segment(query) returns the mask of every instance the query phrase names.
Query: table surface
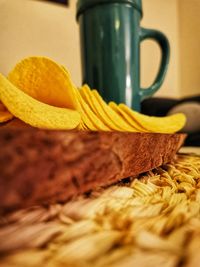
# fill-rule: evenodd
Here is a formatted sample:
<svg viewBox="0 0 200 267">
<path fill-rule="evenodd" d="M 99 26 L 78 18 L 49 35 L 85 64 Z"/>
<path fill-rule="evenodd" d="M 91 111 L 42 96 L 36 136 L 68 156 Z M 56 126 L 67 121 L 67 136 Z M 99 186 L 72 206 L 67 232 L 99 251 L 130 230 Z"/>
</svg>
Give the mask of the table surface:
<svg viewBox="0 0 200 267">
<path fill-rule="evenodd" d="M 200 155 L 200 147 L 188 147 L 190 146 L 186 147 L 187 146 L 183 147 L 179 150 L 179 152 L 184 153 L 195 153 Z"/>
<path fill-rule="evenodd" d="M 70 266 L 83 267 L 128 267 L 132 266 L 147 267 L 179 267 L 181 262 L 181 267 L 192 267 L 199 266 L 200 258 L 199 248 L 200 244 L 200 191 L 199 187 L 200 181 L 200 156 L 186 155 L 177 155 L 173 164 L 166 165 L 144 174 L 138 179 L 129 179 L 100 190 L 94 191 L 89 195 L 85 195 L 65 203 L 56 203 L 49 206 L 40 205 L 25 209 L 15 211 L 0 218 L 0 266 L 8 267 L 12 266 L 31 267 L 45 266 L 52 267 L 65 267 Z"/>
</svg>

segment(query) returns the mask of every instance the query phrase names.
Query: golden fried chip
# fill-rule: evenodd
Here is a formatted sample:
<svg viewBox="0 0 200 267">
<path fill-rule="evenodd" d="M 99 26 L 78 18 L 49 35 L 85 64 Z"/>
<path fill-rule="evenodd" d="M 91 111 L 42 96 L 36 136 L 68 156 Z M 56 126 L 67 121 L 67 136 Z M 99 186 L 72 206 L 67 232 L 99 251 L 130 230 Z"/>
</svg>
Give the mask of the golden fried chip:
<svg viewBox="0 0 200 267">
<path fill-rule="evenodd" d="M 91 99 L 91 103 L 93 108 L 92 109 L 93 111 L 100 119 L 109 129 L 114 130 L 112 129 L 119 131 L 119 128 L 114 125 L 112 121 L 108 120 L 104 111 L 101 107 L 101 106 L 97 100 L 96 99 L 92 92 L 89 88 L 88 88 L 90 92 L 89 91 L 89 95 Z"/>
<path fill-rule="evenodd" d="M 97 129 L 93 123 L 88 117 L 85 111 L 83 102 L 80 94 L 79 93 L 78 89 L 76 92 L 77 102 L 78 102 L 77 107 L 77 108 L 81 115 L 81 126 L 80 126 L 83 131 L 83 129 L 88 130 L 97 131 Z"/>
<path fill-rule="evenodd" d="M 104 110 L 106 115 L 108 119 L 112 121 L 121 131 L 136 132 L 137 130 L 129 125 L 123 118 L 108 105 L 107 104 L 102 98 L 96 90 L 93 90 L 92 92 L 101 106 L 103 110 Z"/>
<path fill-rule="evenodd" d="M 157 117 L 144 115 L 132 110 L 124 104 L 120 104 L 119 107 L 135 120 L 143 127 L 147 130 L 151 132 L 162 133 L 174 133 L 182 129 L 186 122 L 186 118 L 184 114 L 180 113 L 164 117 Z"/>
<path fill-rule="evenodd" d="M 91 107 L 89 97 L 86 93 L 84 89 L 85 86 L 84 86 L 79 90 L 82 100 L 83 107 L 86 113 L 93 123 L 97 128 L 98 130 L 103 131 L 110 131 L 111 129 L 103 123 L 103 121 L 99 119 L 98 115 L 96 115 L 96 114 Z"/>
<path fill-rule="evenodd" d="M 80 123 L 81 119 L 79 112 L 77 111 L 64 108 L 55 107 L 41 102 L 33 98 L 19 89 L 15 86 L 7 79 L 2 75 L 0 73 L 0 99 L 2 102 L 14 116 L 31 125 L 35 127 L 51 129 L 73 129 L 77 127 Z"/>
<path fill-rule="evenodd" d="M 108 118 L 107 117 L 105 112 L 98 101 L 93 93 L 94 92 L 90 90 L 88 86 L 84 86 L 84 91 L 87 92 L 87 93 L 90 98 L 90 104 L 92 105 L 92 109 L 93 111 L 108 128 L 112 130 L 120 131 L 122 130 L 118 127 Z"/>
<path fill-rule="evenodd" d="M 136 120 L 135 120 L 130 116 L 122 109 L 114 102 L 109 102 L 109 106 L 124 118 L 127 122 L 128 123 L 132 126 L 134 130 L 135 128 L 135 131 L 140 132 L 146 132 L 148 131 L 144 128 L 139 124 L 138 124 Z"/>
<path fill-rule="evenodd" d="M 78 125 L 76 129 L 79 130 L 83 130 L 81 131 L 85 130 L 89 130 L 85 125 L 83 121 L 81 121 L 79 125 Z"/>
<path fill-rule="evenodd" d="M 31 125 L 36 127 L 52 129 L 72 129 L 76 128 L 81 130 L 104 131 L 117 130 L 115 131 L 143 132 L 173 133 L 181 129 L 185 123 L 185 117 L 182 113 L 162 118 L 146 116 L 132 110 L 123 104 L 117 105 L 112 101 L 108 106 L 96 90 L 91 91 L 89 87 L 85 85 L 79 91 L 74 85 L 67 70 L 62 66 L 45 57 L 29 57 L 18 63 L 10 73 L 7 79 L 0 74 L 0 100 L 4 103 L 0 105 L 0 123 L 10 119 L 14 116 Z"/>
<path fill-rule="evenodd" d="M 44 103 L 55 106 L 59 107 L 63 107 L 72 109 L 76 109 L 76 97 L 74 91 L 76 89 L 72 82 L 69 74 L 66 69 L 59 65 L 53 61 L 45 57 L 30 57 L 23 60 L 16 65 L 13 70 L 9 73 L 8 78 L 14 85 L 32 97 Z"/>
<path fill-rule="evenodd" d="M 107 126 L 113 130 L 118 131 L 122 131 L 121 127 L 117 126 L 113 121 L 109 119 L 105 111 L 102 107 L 99 101 L 95 95 L 94 93 L 94 89 L 93 91 L 92 89 L 91 96 L 93 100 L 93 103 L 95 103 L 96 111 L 98 115 L 99 116 L 100 116 L 102 120 Z"/>
</svg>

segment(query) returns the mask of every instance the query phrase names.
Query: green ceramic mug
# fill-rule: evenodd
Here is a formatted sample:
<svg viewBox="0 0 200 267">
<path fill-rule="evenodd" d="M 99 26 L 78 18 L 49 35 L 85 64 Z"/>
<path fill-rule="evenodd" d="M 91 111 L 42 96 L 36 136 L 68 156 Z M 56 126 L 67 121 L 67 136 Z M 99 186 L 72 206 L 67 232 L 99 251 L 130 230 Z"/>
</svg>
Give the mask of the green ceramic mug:
<svg viewBox="0 0 200 267">
<path fill-rule="evenodd" d="M 142 5 L 141 0 L 78 0 L 77 5 L 77 18 L 80 28 L 81 54 L 82 60 L 82 67 L 83 83 L 87 83 L 90 87 L 98 90 L 106 102 L 113 101 L 117 103 L 124 103 L 136 110 L 140 112 L 140 104 L 143 99 L 150 96 L 158 90 L 162 84 L 168 67 L 170 51 L 169 43 L 164 34 L 156 30 L 140 28 L 140 21 L 142 17 Z M 142 89 L 140 85 L 140 45 L 142 41 L 149 38 L 155 40 L 160 46 L 162 53 L 160 67 L 154 82 L 149 88 Z"/>
</svg>

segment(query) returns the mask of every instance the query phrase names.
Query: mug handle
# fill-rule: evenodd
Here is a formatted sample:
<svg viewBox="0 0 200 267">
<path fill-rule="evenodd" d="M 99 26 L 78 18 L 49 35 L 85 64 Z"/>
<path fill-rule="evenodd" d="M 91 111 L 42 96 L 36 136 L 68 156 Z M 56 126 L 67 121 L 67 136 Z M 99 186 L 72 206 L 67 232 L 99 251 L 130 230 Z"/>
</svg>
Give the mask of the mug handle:
<svg viewBox="0 0 200 267">
<path fill-rule="evenodd" d="M 161 32 L 156 30 L 150 29 L 141 28 L 140 35 L 140 42 L 147 39 L 152 39 L 156 41 L 161 49 L 162 54 L 161 56 L 161 60 L 159 70 L 155 79 L 152 85 L 147 88 L 140 88 L 140 94 L 141 100 L 145 99 L 145 98 L 150 96 L 158 90 L 162 84 L 164 80 L 167 70 L 169 63 L 170 51 L 170 47 L 169 42 L 165 35 Z"/>
</svg>

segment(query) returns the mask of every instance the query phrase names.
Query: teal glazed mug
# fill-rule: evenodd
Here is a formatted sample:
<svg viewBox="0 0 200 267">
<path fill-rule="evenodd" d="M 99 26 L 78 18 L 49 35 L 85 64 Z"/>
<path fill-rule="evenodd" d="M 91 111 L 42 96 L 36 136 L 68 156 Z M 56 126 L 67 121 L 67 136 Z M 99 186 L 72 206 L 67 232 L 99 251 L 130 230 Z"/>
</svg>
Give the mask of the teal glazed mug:
<svg viewBox="0 0 200 267">
<path fill-rule="evenodd" d="M 80 31 L 81 53 L 83 83 L 87 83 L 90 87 L 98 90 L 106 102 L 113 101 L 117 103 L 124 103 L 135 110 L 140 111 L 140 105 L 142 100 L 150 96 L 158 90 L 162 84 L 164 80 L 168 66 L 170 53 L 169 43 L 164 34 L 156 30 L 141 28 L 140 23 L 142 16 L 142 5 L 141 0 L 78 0 L 77 5 L 77 12 L 76 17 L 79 24 Z M 150 38 L 155 40 L 161 48 L 162 55 L 159 70 L 153 83 L 149 88 L 143 89 L 140 85 L 140 45 L 142 41 Z"/>
</svg>

